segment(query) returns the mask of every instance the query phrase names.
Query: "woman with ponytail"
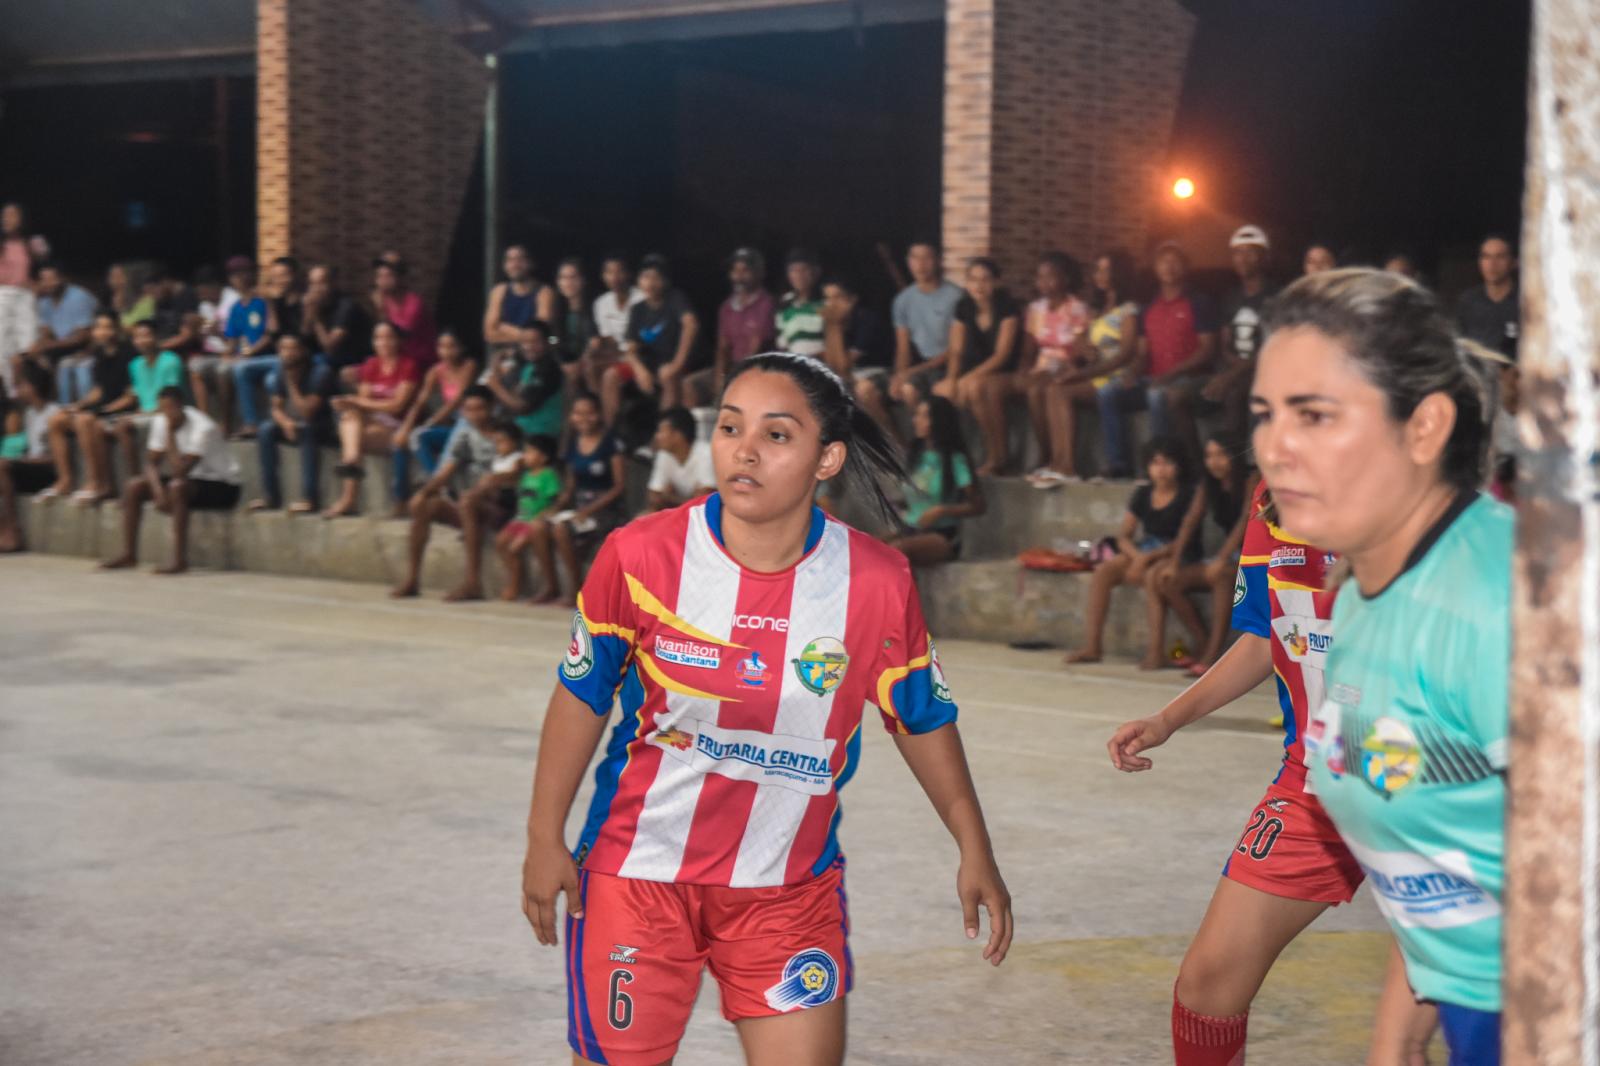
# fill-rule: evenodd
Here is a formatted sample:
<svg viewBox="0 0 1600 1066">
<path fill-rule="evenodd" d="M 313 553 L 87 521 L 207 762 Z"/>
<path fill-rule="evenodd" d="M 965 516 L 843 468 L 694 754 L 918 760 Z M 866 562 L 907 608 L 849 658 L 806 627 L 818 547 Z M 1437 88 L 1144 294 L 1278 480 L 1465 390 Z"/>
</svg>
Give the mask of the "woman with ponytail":
<svg viewBox="0 0 1600 1066">
<path fill-rule="evenodd" d="M 1457 340 L 1430 293 L 1408 279 L 1372 270 L 1346 268 L 1304 278 L 1283 292 L 1270 312 L 1251 402 L 1256 456 L 1285 529 L 1342 557 L 1326 667 L 1327 699 L 1312 717 L 1306 739 L 1311 785 L 1348 847 L 1368 874 L 1399 945 L 1390 980 L 1404 980 L 1417 1000 L 1435 1004 L 1452 1066 L 1498 1063 L 1501 996 L 1501 900 L 1504 872 L 1513 513 L 1482 493 L 1495 410 L 1494 367 L 1474 345 Z"/>
<path fill-rule="evenodd" d="M 580 593 L 571 640 L 541 734 L 523 877 L 524 910 L 541 943 L 556 944 L 557 895 L 565 895 L 570 1044 L 576 1061 L 654 1066 L 673 1059 L 707 965 L 720 986 L 724 1015 L 737 1026 L 747 1061 L 756 1066 L 835 1066 L 845 1055 L 845 994 L 853 981 L 838 827 L 838 793 L 858 764 L 862 710 L 870 701 L 961 849 L 957 885 L 967 937 L 978 937 L 980 905 L 990 918 L 983 958 L 998 966 L 1011 943 L 1011 911 L 955 726 L 956 714 L 904 555 L 820 512 L 812 503 L 818 482 L 840 479 L 891 515 L 882 484 L 905 476 L 894 447 L 834 372 L 813 359 L 775 352 L 742 362 L 724 391 L 712 443 L 717 492 L 699 501 L 640 519 L 607 538 Z M 564 837 L 568 809 L 619 695 L 623 712 L 596 772 L 596 794 L 575 848 Z"/>
</svg>

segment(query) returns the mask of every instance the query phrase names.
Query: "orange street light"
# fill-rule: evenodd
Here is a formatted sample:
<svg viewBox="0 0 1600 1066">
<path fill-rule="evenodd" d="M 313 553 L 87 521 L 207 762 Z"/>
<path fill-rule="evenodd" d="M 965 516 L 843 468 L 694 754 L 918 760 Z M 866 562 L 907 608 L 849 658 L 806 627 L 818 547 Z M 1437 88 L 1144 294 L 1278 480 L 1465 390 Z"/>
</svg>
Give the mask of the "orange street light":
<svg viewBox="0 0 1600 1066">
<path fill-rule="evenodd" d="M 1181 200 L 1187 200 L 1193 197 L 1196 191 L 1195 184 L 1190 178 L 1182 177 L 1176 180 L 1172 187 L 1172 193 L 1175 198 Z"/>
</svg>

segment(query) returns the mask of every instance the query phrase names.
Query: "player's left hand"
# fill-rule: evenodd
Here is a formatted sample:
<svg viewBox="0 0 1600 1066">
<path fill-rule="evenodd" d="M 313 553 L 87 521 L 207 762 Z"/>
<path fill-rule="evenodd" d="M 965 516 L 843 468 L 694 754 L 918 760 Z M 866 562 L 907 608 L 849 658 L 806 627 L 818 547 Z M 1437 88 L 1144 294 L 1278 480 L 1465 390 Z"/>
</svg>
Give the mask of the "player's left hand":
<svg viewBox="0 0 1600 1066">
<path fill-rule="evenodd" d="M 969 939 L 976 939 L 980 932 L 979 905 L 988 912 L 991 932 L 981 956 L 995 966 L 1001 965 L 1008 951 L 1013 935 L 1013 921 L 1010 896 L 992 855 L 986 854 L 981 857 L 963 858 L 958 871 L 957 888 L 963 911 L 966 934 Z"/>
</svg>

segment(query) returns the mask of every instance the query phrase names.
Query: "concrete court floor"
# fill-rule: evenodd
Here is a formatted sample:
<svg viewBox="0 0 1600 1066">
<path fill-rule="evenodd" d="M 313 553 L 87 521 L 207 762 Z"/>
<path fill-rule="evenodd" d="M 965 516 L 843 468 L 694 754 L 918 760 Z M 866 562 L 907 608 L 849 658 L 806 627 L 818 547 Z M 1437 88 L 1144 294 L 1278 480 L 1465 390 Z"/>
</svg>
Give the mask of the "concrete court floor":
<svg viewBox="0 0 1600 1066">
<path fill-rule="evenodd" d="M 518 908 L 523 822 L 540 715 L 567 637 L 566 614 L 518 605 L 393 604 L 377 586 L 201 572 L 180 578 L 94 573 L 85 560 L 11 555 L 0 568 L 0 1065 L 566 1063 L 562 956 L 537 946 Z M 1180 684 L 1117 664 L 1063 671 L 1051 655 L 954 642 L 941 649 L 977 780 L 1015 901 L 1019 936 L 1007 965 L 993 972 L 963 938 L 953 892 L 955 850 L 881 729 L 868 729 L 863 768 L 843 798 L 858 981 L 851 999 L 851 1063 L 1155 1063 L 1166 1061 L 1170 983 L 1222 863 L 1278 760 L 1264 689 L 1157 753 L 1157 770 L 1133 779 L 1110 769 L 1102 745 L 1116 723 L 1159 706 Z M 1387 945 L 1366 893 L 1322 919 L 1279 965 L 1252 1014 L 1251 1062 L 1358 1063 Z M 707 981 L 678 1062 L 714 1066 L 742 1061 Z"/>
</svg>

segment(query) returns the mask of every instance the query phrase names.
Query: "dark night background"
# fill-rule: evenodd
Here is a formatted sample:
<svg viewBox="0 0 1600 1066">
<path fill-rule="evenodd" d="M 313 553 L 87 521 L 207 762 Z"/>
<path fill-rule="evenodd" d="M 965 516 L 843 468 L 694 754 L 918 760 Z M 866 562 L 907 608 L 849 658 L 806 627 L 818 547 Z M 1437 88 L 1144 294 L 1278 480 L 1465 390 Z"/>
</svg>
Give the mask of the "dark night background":
<svg viewBox="0 0 1600 1066">
<path fill-rule="evenodd" d="M 738 243 L 757 244 L 775 261 L 794 243 L 817 247 L 830 268 L 855 274 L 875 297 L 886 298 L 890 287 L 873 245 L 938 231 L 944 30 L 932 23 L 832 33 L 776 35 L 513 55 L 503 60 L 504 235 L 530 243 L 547 276 L 561 255 L 663 249 L 673 257 L 679 280 L 705 312 L 720 298 L 722 258 Z M 1463 4 L 1431 0 L 1186 0 L 1200 18 L 1173 138 L 1172 164 L 1193 173 L 1216 211 L 1267 225 L 1286 274 L 1312 238 L 1369 261 L 1404 246 L 1447 292 L 1469 281 L 1474 241 L 1489 229 L 1516 231 L 1521 201 L 1528 9 L 1515 0 Z M 187 269 L 253 244 L 253 84 L 235 79 L 224 94 L 210 81 L 9 91 L 0 120 L 0 195 L 22 200 L 76 274 L 96 279 L 110 259 L 153 256 Z M 441 319 L 468 323 L 480 313 L 482 190 L 467 199 L 441 304 Z"/>
</svg>

